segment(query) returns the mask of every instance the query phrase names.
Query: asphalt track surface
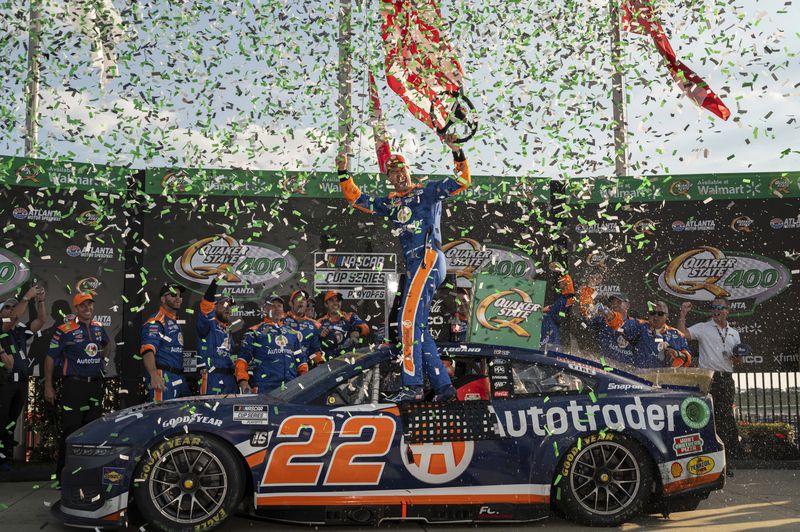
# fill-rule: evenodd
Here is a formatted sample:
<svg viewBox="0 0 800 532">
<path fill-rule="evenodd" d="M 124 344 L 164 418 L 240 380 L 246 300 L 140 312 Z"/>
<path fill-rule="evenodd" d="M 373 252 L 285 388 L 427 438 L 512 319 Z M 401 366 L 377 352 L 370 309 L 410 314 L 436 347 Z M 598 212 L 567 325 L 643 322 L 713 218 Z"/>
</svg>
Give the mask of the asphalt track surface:
<svg viewBox="0 0 800 532">
<path fill-rule="evenodd" d="M 621 530 L 723 530 L 728 531 L 751 530 L 777 530 L 800 531 L 800 470 L 760 470 L 736 470 L 734 479 L 728 479 L 726 489 L 713 493 L 696 511 L 673 514 L 667 519 L 659 516 L 642 516 L 623 526 Z M 49 488 L 47 483 L 22 482 L 0 484 L 0 529 L 10 532 L 78 530 L 65 527 L 50 517 L 48 505 L 58 499 L 58 491 Z M 425 530 L 449 532 L 472 530 L 505 532 L 536 529 L 561 530 L 600 530 L 596 528 L 580 527 L 556 517 L 523 525 L 483 525 L 477 526 L 428 525 L 415 523 L 387 524 L 377 529 L 370 527 L 314 527 L 289 525 L 237 517 L 230 521 L 221 529 L 227 532 L 258 531 L 302 532 L 316 529 L 337 532 L 356 530 L 397 530 L 404 531 Z M 143 530 L 153 530 L 149 526 Z"/>
</svg>

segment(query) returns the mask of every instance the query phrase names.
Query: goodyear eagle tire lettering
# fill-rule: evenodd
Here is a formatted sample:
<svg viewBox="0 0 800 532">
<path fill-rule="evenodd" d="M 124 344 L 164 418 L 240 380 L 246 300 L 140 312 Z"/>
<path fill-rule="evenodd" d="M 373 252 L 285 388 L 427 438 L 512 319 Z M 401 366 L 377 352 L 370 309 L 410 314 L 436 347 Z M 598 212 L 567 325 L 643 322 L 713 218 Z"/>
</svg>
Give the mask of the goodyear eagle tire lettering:
<svg viewBox="0 0 800 532">
<path fill-rule="evenodd" d="M 216 529 L 228 519 L 242 498 L 244 491 L 244 472 L 239 458 L 227 443 L 211 435 L 190 433 L 171 438 L 156 445 L 140 460 L 133 488 L 134 501 L 144 520 L 161 530 L 172 532 L 203 532 Z"/>
<path fill-rule="evenodd" d="M 566 451 L 554 480 L 554 490 L 558 495 L 555 501 L 557 510 L 576 522 L 591 526 L 618 526 L 642 511 L 643 506 L 649 498 L 653 480 L 653 469 L 650 457 L 638 442 L 620 433 L 604 432 L 582 437 Z"/>
</svg>

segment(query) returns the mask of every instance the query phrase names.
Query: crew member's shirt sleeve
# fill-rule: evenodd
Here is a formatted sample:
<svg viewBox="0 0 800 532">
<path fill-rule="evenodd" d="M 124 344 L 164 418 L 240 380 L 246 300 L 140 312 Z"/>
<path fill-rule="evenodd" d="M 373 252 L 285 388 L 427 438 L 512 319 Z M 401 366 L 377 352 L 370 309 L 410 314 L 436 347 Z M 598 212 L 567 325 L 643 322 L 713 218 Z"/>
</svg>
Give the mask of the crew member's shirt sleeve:
<svg viewBox="0 0 800 532">
<path fill-rule="evenodd" d="M 687 330 L 690 334 L 694 340 L 701 342 L 703 341 L 707 330 L 706 324 L 702 322 L 693 325 L 687 328 Z"/>
<path fill-rule="evenodd" d="M 368 335 L 369 331 L 369 327 L 356 313 L 352 313 L 350 317 L 350 324 L 353 329 L 358 331 L 362 337 Z"/>
<path fill-rule="evenodd" d="M 101 347 L 105 347 L 106 346 L 110 343 L 110 339 L 104 326 L 101 329 Z"/>
<path fill-rule="evenodd" d="M 64 337 L 66 333 L 63 332 L 60 327 L 57 327 L 51 339 L 47 355 L 55 360 L 59 360 L 62 354 L 65 345 L 64 342 Z"/>
<path fill-rule="evenodd" d="M 151 349 L 155 354 L 163 340 L 162 337 L 161 324 L 157 321 L 151 321 L 143 325 L 141 337 L 141 346 L 140 353 L 142 354 Z"/>
<path fill-rule="evenodd" d="M 200 311 L 196 320 L 196 328 L 199 338 L 205 338 L 210 334 L 212 325 L 211 320 L 213 319 L 215 311 L 215 304 L 205 299 L 201 299 L 200 304 Z"/>
</svg>

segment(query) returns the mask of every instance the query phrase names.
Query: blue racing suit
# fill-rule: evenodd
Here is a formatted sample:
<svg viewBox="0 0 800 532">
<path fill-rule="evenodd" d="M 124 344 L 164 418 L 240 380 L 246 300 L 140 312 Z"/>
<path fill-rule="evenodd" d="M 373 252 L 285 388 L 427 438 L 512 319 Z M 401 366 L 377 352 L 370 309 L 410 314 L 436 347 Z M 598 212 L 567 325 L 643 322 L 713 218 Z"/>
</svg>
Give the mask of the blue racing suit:
<svg viewBox="0 0 800 532">
<path fill-rule="evenodd" d="M 200 311 L 197 317 L 196 326 L 198 341 L 199 360 L 198 369 L 206 370 L 201 374 L 200 387 L 200 395 L 213 394 L 225 394 L 236 393 L 238 389 L 234 375 L 234 365 L 232 357 L 233 345 L 233 338 L 227 325 L 216 318 L 216 307 L 215 303 L 204 298 L 200 303 Z"/>
<path fill-rule="evenodd" d="M 626 340 L 630 342 L 634 349 L 634 366 L 641 368 L 649 368 L 669 366 L 677 367 L 690 365 L 691 357 L 685 336 L 675 328 L 666 325 L 660 330 L 654 330 L 646 320 L 626 319 L 619 329 Z M 672 349 L 679 353 L 679 358 L 665 360 L 665 352 L 667 348 Z"/>
<path fill-rule="evenodd" d="M 318 363 L 322 362 L 322 351 L 319 333 L 320 332 L 319 325 L 316 321 L 308 317 L 298 315 L 289 311 L 283 320 L 283 324 L 301 334 L 301 341 L 304 352 L 305 362 L 309 362 Z"/>
<path fill-rule="evenodd" d="M 248 380 L 248 366 L 252 368 L 254 380 L 254 385 L 259 393 L 267 392 L 279 387 L 285 383 L 308 371 L 308 366 L 302 344 L 302 335 L 297 331 L 289 327 L 282 321 L 275 322 L 266 317 L 262 322 L 250 328 L 244 337 L 236 363 L 236 381 Z"/>
<path fill-rule="evenodd" d="M 150 401 L 157 401 L 190 396 L 191 394 L 183 372 L 183 336 L 181 327 L 176 320 L 176 316 L 163 307 L 160 307 L 159 311 L 153 314 L 143 325 L 141 337 L 141 355 L 150 350 L 154 351 L 157 370 L 163 379 L 166 387 L 164 391 L 156 390 L 150 387 L 150 374 L 145 372 Z"/>
<path fill-rule="evenodd" d="M 402 342 L 402 381 L 404 386 L 422 386 L 424 378 L 423 373 L 427 375 L 433 389 L 438 393 L 452 384 L 439 356 L 435 343 L 427 329 L 430 303 L 446 274 L 446 260 L 441 248 L 442 239 L 440 225 L 442 201 L 467 189 L 471 182 L 470 172 L 463 151 L 454 152 L 455 176 L 439 181 L 430 181 L 424 186 L 417 184 L 402 193 L 392 192 L 386 197 L 373 197 L 362 192 L 346 172 L 340 171 L 340 187 L 345 198 L 355 207 L 365 212 L 382 216 L 390 219 L 401 244 L 407 273 L 399 317 L 399 336 Z"/>
<path fill-rule="evenodd" d="M 319 320 L 321 343 L 327 361 L 343 353 L 358 346 L 350 340 L 350 334 L 357 330 L 362 338 L 369 333 L 369 328 L 365 322 L 356 314 L 352 312 L 341 312 L 336 316 L 331 316 L 327 314 Z"/>
<path fill-rule="evenodd" d="M 563 321 L 567 320 L 572 305 L 574 301 L 574 293 L 573 282 L 569 274 L 565 274 L 559 278 L 558 282 L 559 286 L 559 293 L 552 304 L 545 307 L 541 324 L 540 345 L 542 349 L 546 348 L 559 350 L 561 346 L 561 326 Z"/>
</svg>

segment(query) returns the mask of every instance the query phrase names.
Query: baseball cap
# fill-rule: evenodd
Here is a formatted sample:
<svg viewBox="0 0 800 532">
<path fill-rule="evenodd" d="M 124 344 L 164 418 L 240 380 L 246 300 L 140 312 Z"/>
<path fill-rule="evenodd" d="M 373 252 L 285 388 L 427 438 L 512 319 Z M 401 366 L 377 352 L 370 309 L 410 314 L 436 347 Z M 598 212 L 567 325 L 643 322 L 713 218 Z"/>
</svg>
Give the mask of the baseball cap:
<svg viewBox="0 0 800 532">
<path fill-rule="evenodd" d="M 310 299 L 310 296 L 308 292 L 302 289 L 299 289 L 292 292 L 289 298 L 290 302 L 296 300 L 294 299 L 301 296 L 305 299 Z"/>
<path fill-rule="evenodd" d="M 264 299 L 264 304 L 266 304 L 271 303 L 275 301 L 279 301 L 285 305 L 285 303 L 284 299 L 280 296 L 276 294 L 272 294 Z"/>
<path fill-rule="evenodd" d="M 90 301 L 94 302 L 92 294 L 84 292 L 77 292 L 73 297 L 72 302 L 73 306 L 77 306 L 86 301 Z"/>
<path fill-rule="evenodd" d="M 608 296 L 609 301 L 610 300 L 615 298 L 620 300 L 621 301 L 625 302 L 629 302 L 629 299 L 625 292 L 619 292 L 617 293 L 613 293 Z"/>
<path fill-rule="evenodd" d="M 327 291 L 324 296 L 323 301 L 323 302 L 327 302 L 329 299 L 334 298 L 342 299 L 342 294 L 336 291 Z"/>
<path fill-rule="evenodd" d="M 180 292 L 182 295 L 186 291 L 185 287 L 178 284 L 164 284 L 161 288 L 159 292 L 159 297 L 165 296 L 163 295 L 170 293 L 175 294 L 173 293 Z"/>
<path fill-rule="evenodd" d="M 6 300 L 1 304 L 0 305 L 0 310 L 2 310 L 8 306 L 15 307 L 19 302 L 16 298 L 10 298 Z"/>
</svg>

